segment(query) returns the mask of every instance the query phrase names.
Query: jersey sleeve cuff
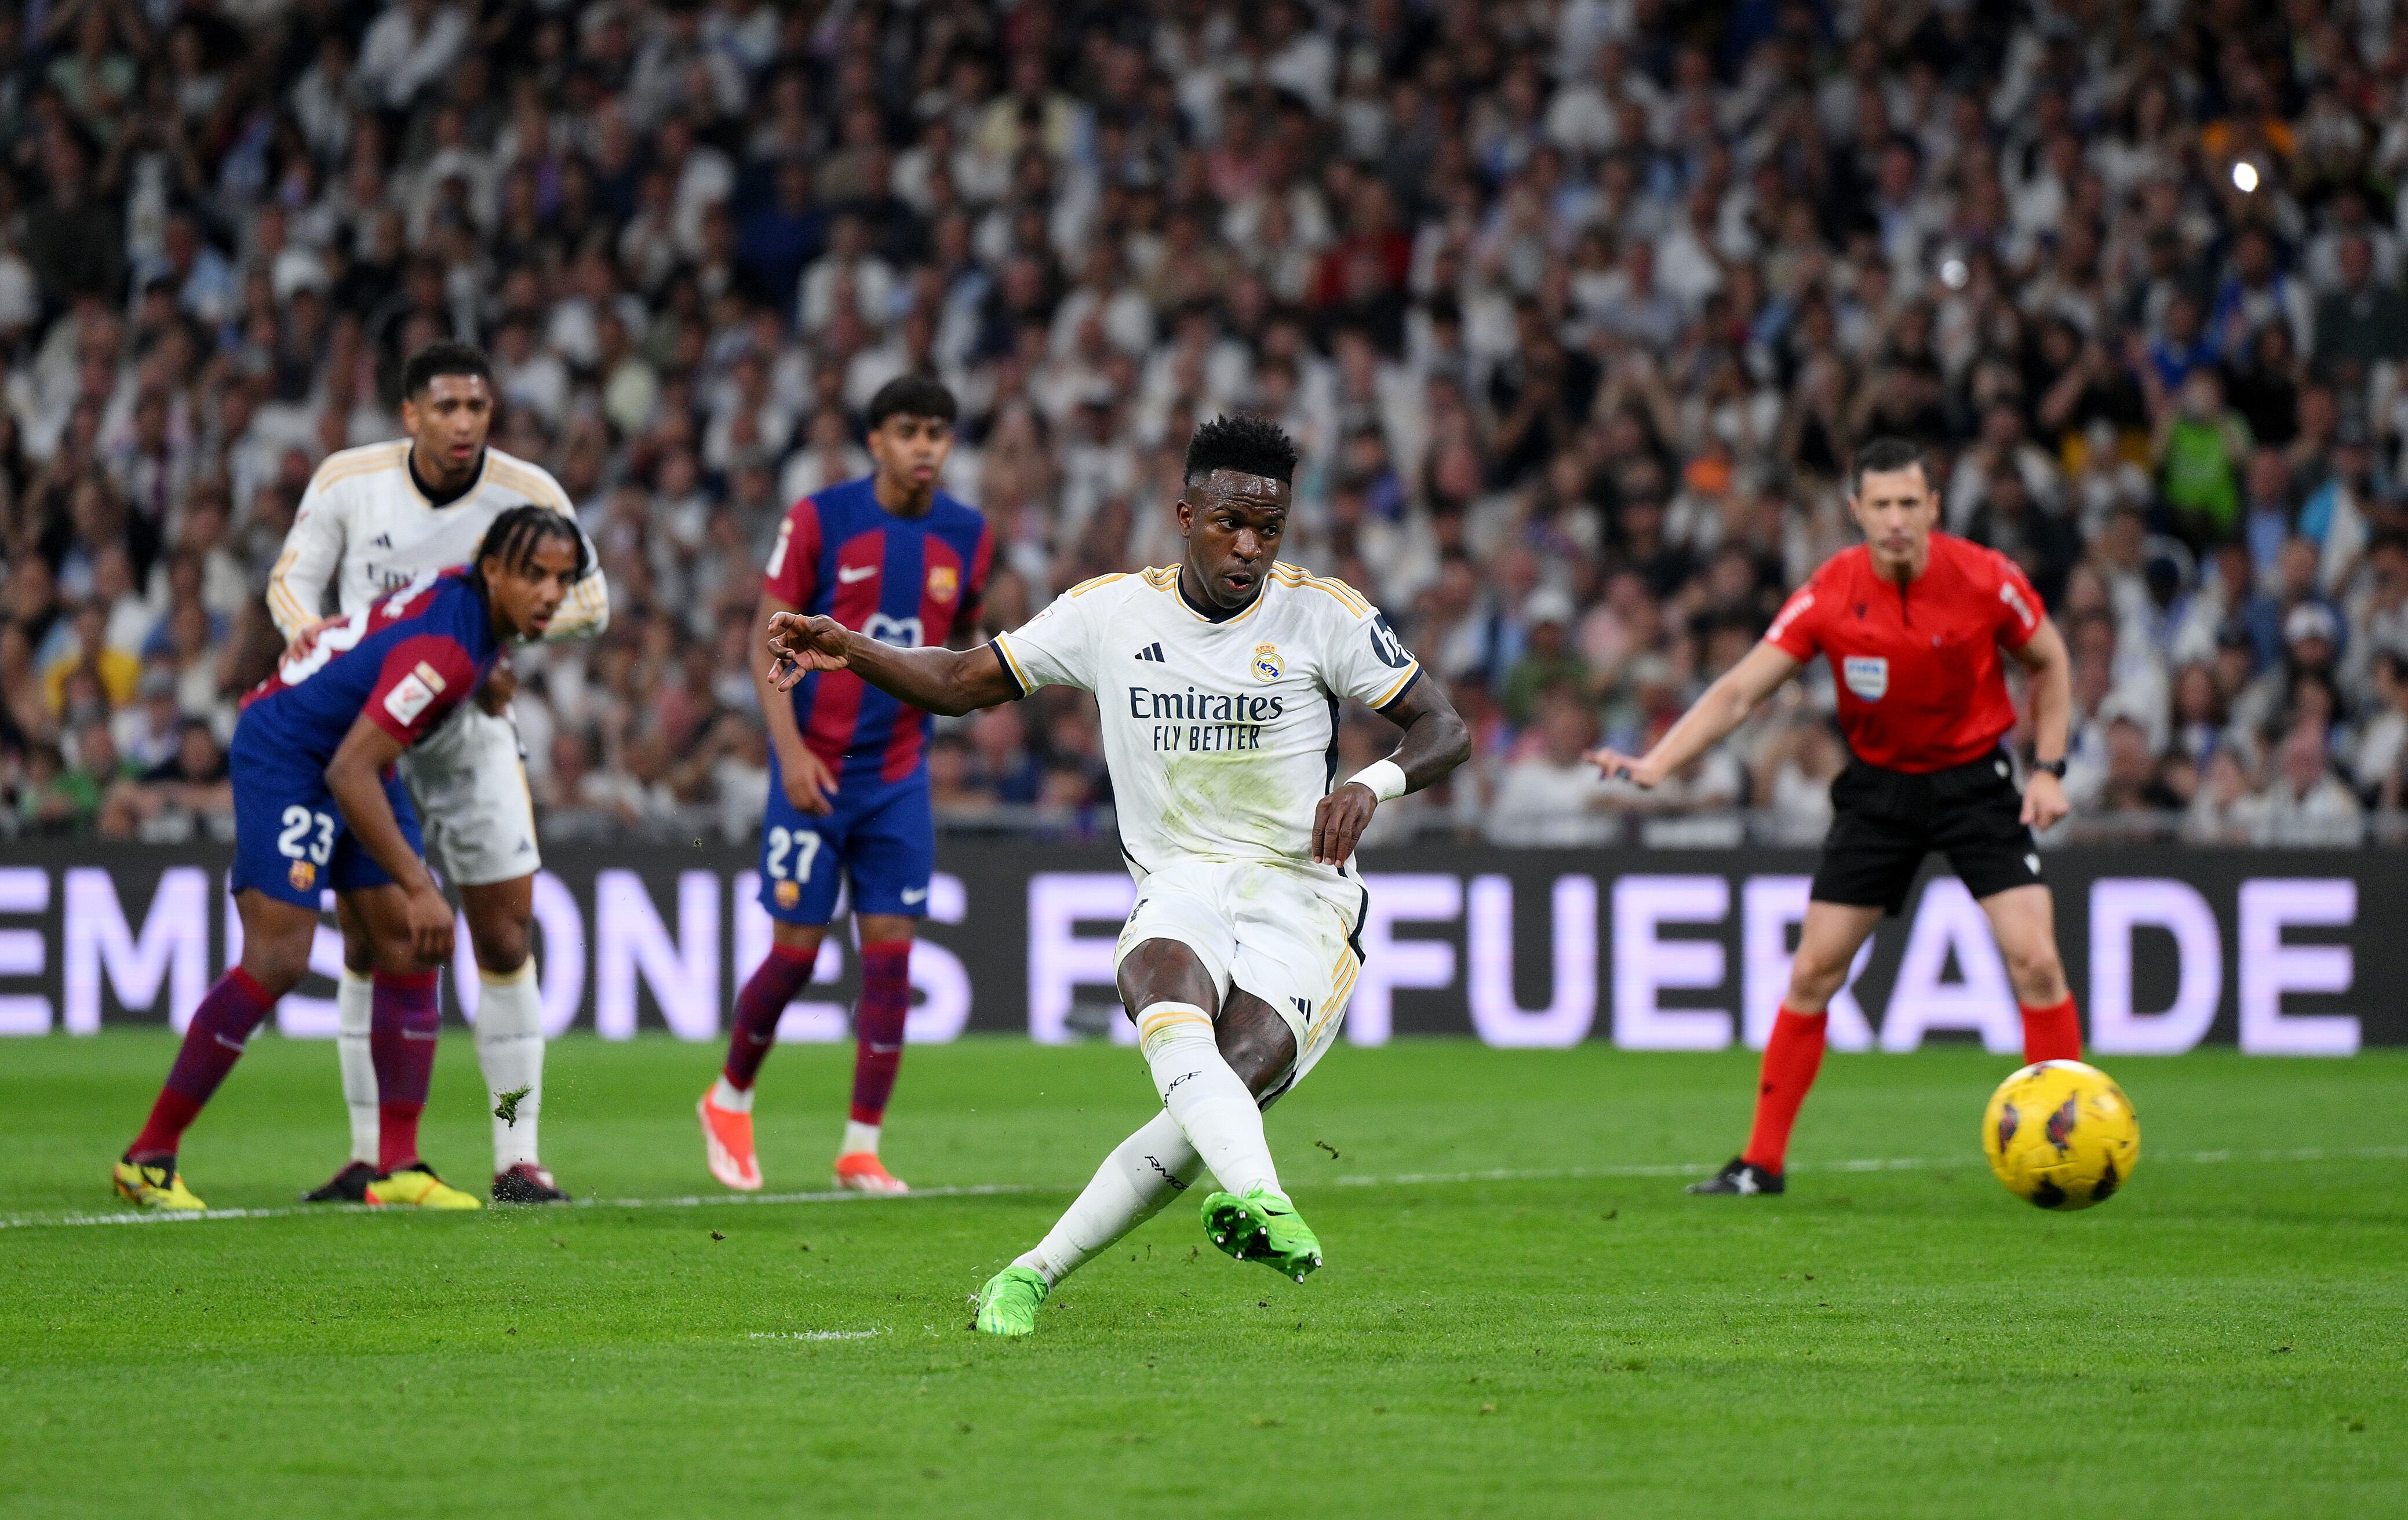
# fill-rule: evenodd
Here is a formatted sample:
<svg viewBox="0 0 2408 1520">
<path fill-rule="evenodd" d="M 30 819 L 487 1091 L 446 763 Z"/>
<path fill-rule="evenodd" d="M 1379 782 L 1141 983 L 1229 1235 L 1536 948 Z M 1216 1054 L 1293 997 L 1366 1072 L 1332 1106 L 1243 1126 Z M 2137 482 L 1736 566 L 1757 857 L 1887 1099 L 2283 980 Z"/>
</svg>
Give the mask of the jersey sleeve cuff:
<svg viewBox="0 0 2408 1520">
<path fill-rule="evenodd" d="M 1423 675 L 1422 667 L 1415 661 L 1395 686 L 1370 705 L 1374 711 L 1386 715 L 1391 708 L 1404 699 L 1417 685 Z"/>
<path fill-rule="evenodd" d="M 1034 686 L 1010 653 L 1002 635 L 998 634 L 989 640 L 989 647 L 996 652 L 999 666 L 1013 687 L 1012 700 L 1018 700 L 1027 695 Z"/>
</svg>

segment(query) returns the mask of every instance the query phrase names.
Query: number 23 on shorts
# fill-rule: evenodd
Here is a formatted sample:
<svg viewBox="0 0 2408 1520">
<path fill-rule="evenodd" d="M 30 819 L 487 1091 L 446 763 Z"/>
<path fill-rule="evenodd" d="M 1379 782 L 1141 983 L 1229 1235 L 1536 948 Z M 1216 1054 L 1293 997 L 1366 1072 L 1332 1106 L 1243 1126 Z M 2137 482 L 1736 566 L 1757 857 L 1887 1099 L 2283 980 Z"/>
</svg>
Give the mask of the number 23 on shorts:
<svg viewBox="0 0 2408 1520">
<path fill-rule="evenodd" d="M 289 859 L 288 878 L 294 890 L 308 892 L 330 859 L 338 825 L 333 815 L 294 804 L 283 810 L 280 821 L 282 825 L 276 841 L 280 853 Z"/>
<path fill-rule="evenodd" d="M 792 909 L 801 901 L 801 883 L 810 880 L 817 855 L 824 840 L 816 831 L 773 826 L 765 831 L 765 872 L 773 880 L 772 895 L 781 909 Z"/>
</svg>

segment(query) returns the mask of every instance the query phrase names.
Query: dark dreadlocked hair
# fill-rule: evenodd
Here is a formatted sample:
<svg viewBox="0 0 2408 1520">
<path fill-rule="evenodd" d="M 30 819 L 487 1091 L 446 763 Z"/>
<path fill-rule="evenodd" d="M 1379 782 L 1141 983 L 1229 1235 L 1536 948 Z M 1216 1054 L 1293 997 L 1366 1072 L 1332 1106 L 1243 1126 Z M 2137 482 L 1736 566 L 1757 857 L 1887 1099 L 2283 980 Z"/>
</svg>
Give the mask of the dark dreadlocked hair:
<svg viewBox="0 0 2408 1520">
<path fill-rule="evenodd" d="M 1196 428 L 1184 456 L 1182 484 L 1193 486 L 1221 468 L 1286 483 L 1292 481 L 1298 456 L 1295 444 L 1276 423 L 1265 417 L 1244 414 L 1217 418 Z"/>
<path fill-rule="evenodd" d="M 541 505 L 524 504 L 508 509 L 494 519 L 479 545 L 471 564 L 480 568 L 487 556 L 498 558 L 508 566 L 523 571 L 531 563 L 538 546 L 557 538 L 571 543 L 577 559 L 570 581 L 582 579 L 591 567 L 589 545 L 572 519 L 561 512 Z"/>
</svg>

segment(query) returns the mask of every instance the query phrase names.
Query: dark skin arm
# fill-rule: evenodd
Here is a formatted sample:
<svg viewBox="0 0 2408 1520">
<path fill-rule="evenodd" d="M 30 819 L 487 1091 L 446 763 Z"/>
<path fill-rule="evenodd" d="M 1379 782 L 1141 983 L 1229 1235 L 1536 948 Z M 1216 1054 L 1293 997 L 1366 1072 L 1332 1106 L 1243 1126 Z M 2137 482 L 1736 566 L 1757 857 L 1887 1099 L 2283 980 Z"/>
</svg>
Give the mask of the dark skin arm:
<svg viewBox="0 0 2408 1520">
<path fill-rule="evenodd" d="M 439 966 L 452 954 L 453 913 L 424 865 L 408 845 L 385 794 L 381 776 L 400 756 L 405 746 L 365 714 L 351 728 L 325 771 L 328 787 L 350 832 L 405 893 L 407 918 L 412 947 L 423 965 Z"/>
<path fill-rule="evenodd" d="M 1411 793 L 1436 783 L 1470 756 L 1470 733 L 1439 683 L 1426 676 L 1381 713 L 1404 729 L 1403 740 L 1388 758 L 1403 770 Z M 1351 781 L 1322 799 L 1315 809 L 1312 855 L 1316 864 L 1340 865 L 1351 857 L 1379 802 L 1369 787 Z"/>
<path fill-rule="evenodd" d="M 767 622 L 768 682 L 776 692 L 790 691 L 809 671 L 849 667 L 872 686 L 933 714 L 954 716 L 1016 700 L 1022 694 L 991 646 L 961 651 L 940 648 L 896 649 L 844 626 L 830 617 L 773 610 Z"/>
</svg>

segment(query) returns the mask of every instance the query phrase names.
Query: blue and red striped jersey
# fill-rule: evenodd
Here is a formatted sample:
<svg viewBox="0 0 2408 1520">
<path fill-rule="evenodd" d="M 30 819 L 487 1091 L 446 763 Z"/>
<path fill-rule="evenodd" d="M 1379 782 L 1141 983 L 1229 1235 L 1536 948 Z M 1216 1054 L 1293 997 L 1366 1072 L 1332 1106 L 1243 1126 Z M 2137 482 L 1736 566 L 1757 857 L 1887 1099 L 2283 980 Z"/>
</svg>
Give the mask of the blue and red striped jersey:
<svg viewBox="0 0 2408 1520">
<path fill-rule="evenodd" d="M 994 552 L 993 534 L 982 512 L 940 491 L 925 516 L 907 519 L 886 511 L 876 499 L 870 477 L 824 489 L 794 504 L 766 566 L 765 593 L 804 611 L 826 616 L 881 641 L 902 648 L 944 646 L 958 631 L 974 627 Z M 791 692 L 796 722 L 808 748 L 839 778 L 900 782 L 922 768 L 931 722 L 927 714 L 873 688 L 849 670 L 811 673 Z"/>
<path fill-rule="evenodd" d="M 419 578 L 321 632 L 306 653 L 290 657 L 242 700 L 242 724 L 251 743 L 270 742 L 279 753 L 322 767 L 330 761 L 357 719 L 365 715 L 405 745 L 414 744 L 475 691 L 500 650 L 487 603 L 461 568 Z"/>
</svg>

